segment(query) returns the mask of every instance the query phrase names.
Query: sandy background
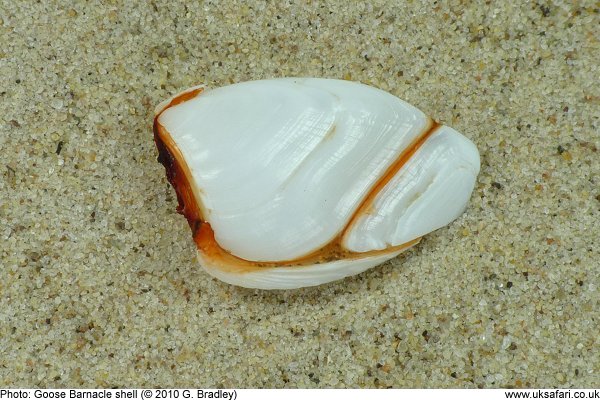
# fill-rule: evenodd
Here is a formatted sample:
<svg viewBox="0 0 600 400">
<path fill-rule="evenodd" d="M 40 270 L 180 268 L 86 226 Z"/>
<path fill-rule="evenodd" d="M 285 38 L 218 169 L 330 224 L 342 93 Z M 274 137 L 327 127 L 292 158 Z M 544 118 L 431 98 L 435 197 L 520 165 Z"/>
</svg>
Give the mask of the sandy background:
<svg viewBox="0 0 600 400">
<path fill-rule="evenodd" d="M 599 189 L 599 7 L 597 2 L 528 3 L 514 8 L 506 2 L 412 1 L 404 4 L 329 2 L 141 1 L 67 2 L 1 0 L 0 13 L 0 386 L 425 387 L 461 387 L 600 386 L 599 313 Z M 332 285 L 287 292 L 262 292 L 229 286 L 212 279 L 196 265 L 194 245 L 185 219 L 175 213 L 176 198 L 157 159 L 151 129 L 153 107 L 157 102 L 193 84 L 204 83 L 214 87 L 244 80 L 281 76 L 313 76 L 353 79 L 387 90 L 472 138 L 481 152 L 482 170 L 468 209 L 456 222 L 427 236 L 416 248 L 384 266 Z"/>
</svg>

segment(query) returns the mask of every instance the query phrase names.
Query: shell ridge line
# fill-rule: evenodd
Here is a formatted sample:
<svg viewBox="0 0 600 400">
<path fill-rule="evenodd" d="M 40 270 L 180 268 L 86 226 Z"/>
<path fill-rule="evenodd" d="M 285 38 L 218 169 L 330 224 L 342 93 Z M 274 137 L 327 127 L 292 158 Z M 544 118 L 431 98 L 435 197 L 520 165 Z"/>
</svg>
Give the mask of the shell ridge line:
<svg viewBox="0 0 600 400">
<path fill-rule="evenodd" d="M 397 158 L 380 177 L 374 183 L 368 193 L 354 212 L 341 232 L 341 237 L 344 237 L 349 230 L 355 225 L 360 216 L 372 211 L 373 203 L 377 196 L 395 175 L 399 173 L 406 164 L 423 144 L 426 142 L 441 125 L 437 122 L 428 117 L 428 121 L 422 133 L 408 146 L 400 154 Z"/>
<path fill-rule="evenodd" d="M 436 174 L 431 178 L 426 186 L 426 187 L 419 191 L 413 196 L 408 204 L 407 204 L 405 209 L 402 215 L 403 216 L 410 210 L 408 209 L 414 205 L 429 189 L 438 179 L 438 175 Z"/>
<path fill-rule="evenodd" d="M 291 181 L 295 177 L 316 151 L 317 148 L 321 146 L 324 142 L 328 141 L 337 128 L 337 116 L 336 116 L 329 129 L 321 139 L 314 147 L 311 151 L 304 156 L 304 157 L 296 166 L 279 186 L 278 191 L 282 191 Z"/>
<path fill-rule="evenodd" d="M 333 108 L 332 109 L 334 116 L 333 120 L 330 127 L 320 140 L 314 147 L 298 164 L 281 185 L 279 189 L 282 189 L 286 187 L 295 175 L 299 172 L 301 168 L 307 161 L 315 151 L 318 148 L 324 143 L 331 139 L 335 133 L 337 129 L 338 121 L 338 115 L 343 109 L 341 106 L 341 100 L 339 96 L 333 92 L 329 90 L 324 90 L 331 95 L 334 100 Z M 294 83 L 298 85 L 303 85 L 306 79 L 303 79 L 299 81 L 294 80 Z"/>
</svg>

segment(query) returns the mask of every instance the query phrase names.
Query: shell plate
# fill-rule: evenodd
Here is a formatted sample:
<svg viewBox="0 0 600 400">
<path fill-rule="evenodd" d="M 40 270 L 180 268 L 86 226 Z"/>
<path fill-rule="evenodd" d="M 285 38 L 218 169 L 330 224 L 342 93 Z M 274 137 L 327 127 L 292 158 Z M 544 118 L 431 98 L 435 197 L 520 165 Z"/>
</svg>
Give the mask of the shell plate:
<svg viewBox="0 0 600 400">
<path fill-rule="evenodd" d="M 451 128 L 437 124 L 414 107 L 390 94 L 362 84 L 328 79 L 285 78 L 241 83 L 208 91 L 202 87 L 193 88 L 158 106 L 154 122 L 155 140 L 169 179 L 178 193 L 179 210 L 186 216 L 194 233 L 202 266 L 218 278 L 237 285 L 270 289 L 316 285 L 357 273 L 393 257 L 414 244 L 425 234 L 449 223 L 462 213 L 471 194 L 479 168 L 479 155 L 474 144 Z"/>
</svg>

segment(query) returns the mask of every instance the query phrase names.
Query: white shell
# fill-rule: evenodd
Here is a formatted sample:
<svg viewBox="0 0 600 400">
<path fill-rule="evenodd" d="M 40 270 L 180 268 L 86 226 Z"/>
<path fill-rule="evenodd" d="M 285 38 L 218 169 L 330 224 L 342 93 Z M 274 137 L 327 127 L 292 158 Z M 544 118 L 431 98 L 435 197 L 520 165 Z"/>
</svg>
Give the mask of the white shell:
<svg viewBox="0 0 600 400">
<path fill-rule="evenodd" d="M 479 169 L 479 154 L 473 143 L 450 127 L 438 125 L 416 108 L 388 93 L 362 84 L 330 79 L 286 78 L 241 83 L 208 91 L 203 87 L 195 87 L 158 106 L 155 119 L 155 136 L 171 181 L 178 192 L 181 210 L 190 221 L 199 250 L 199 262 L 209 273 L 222 280 L 240 286 L 268 289 L 294 288 L 321 284 L 361 272 L 393 257 L 419 241 L 420 237 L 451 222 L 463 212 L 474 186 Z"/>
</svg>

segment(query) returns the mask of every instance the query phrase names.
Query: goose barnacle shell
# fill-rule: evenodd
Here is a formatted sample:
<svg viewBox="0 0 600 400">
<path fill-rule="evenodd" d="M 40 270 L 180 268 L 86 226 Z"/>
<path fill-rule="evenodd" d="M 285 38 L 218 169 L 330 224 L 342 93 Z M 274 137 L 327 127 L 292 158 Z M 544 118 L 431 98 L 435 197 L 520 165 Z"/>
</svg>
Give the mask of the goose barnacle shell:
<svg viewBox="0 0 600 400">
<path fill-rule="evenodd" d="M 187 218 L 197 245 L 200 264 L 210 274 L 228 283 L 251 288 L 280 289 L 317 285 L 359 273 L 396 256 L 419 241 L 422 236 L 451 222 L 463 212 L 473 189 L 479 169 L 479 153 L 472 142 L 451 128 L 437 124 L 416 108 L 388 93 L 363 84 L 331 79 L 285 78 L 241 83 L 210 90 L 202 86 L 192 88 L 160 104 L 156 109 L 154 123 L 155 140 L 169 180 L 176 190 L 179 202 L 178 211 Z"/>
</svg>

